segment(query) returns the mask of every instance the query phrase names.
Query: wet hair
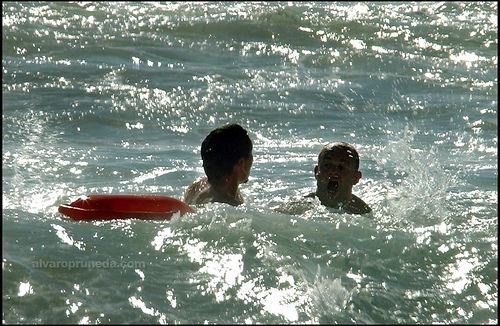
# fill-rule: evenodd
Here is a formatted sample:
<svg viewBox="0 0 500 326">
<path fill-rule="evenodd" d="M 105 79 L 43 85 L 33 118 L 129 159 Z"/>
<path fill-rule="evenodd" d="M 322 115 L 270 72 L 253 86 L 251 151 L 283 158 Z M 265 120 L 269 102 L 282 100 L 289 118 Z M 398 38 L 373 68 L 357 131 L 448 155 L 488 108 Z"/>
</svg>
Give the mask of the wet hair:
<svg viewBox="0 0 500 326">
<path fill-rule="evenodd" d="M 347 143 L 343 142 L 333 142 L 323 146 L 318 156 L 318 163 L 322 163 L 321 162 L 323 158 L 326 153 L 331 152 L 338 150 L 342 150 L 348 153 L 350 158 L 351 157 L 354 161 L 354 165 L 356 172 L 359 168 L 359 155 L 356 149 L 351 145 Z"/>
<path fill-rule="evenodd" d="M 240 158 L 249 159 L 253 146 L 246 130 L 237 124 L 228 124 L 217 128 L 209 133 L 202 143 L 201 148 L 201 155 L 205 172 L 209 182 L 218 180 L 227 175 L 231 175 L 234 166 Z"/>
</svg>

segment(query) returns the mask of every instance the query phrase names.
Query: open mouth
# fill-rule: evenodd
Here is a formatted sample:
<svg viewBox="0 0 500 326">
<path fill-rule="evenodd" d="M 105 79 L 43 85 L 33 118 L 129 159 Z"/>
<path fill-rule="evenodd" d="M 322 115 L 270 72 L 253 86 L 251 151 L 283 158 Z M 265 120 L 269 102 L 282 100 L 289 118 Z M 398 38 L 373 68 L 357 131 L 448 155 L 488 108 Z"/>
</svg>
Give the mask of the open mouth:
<svg viewBox="0 0 500 326">
<path fill-rule="evenodd" d="M 338 181 L 334 180 L 330 180 L 328 183 L 327 187 L 329 191 L 337 191 L 338 189 Z"/>
</svg>

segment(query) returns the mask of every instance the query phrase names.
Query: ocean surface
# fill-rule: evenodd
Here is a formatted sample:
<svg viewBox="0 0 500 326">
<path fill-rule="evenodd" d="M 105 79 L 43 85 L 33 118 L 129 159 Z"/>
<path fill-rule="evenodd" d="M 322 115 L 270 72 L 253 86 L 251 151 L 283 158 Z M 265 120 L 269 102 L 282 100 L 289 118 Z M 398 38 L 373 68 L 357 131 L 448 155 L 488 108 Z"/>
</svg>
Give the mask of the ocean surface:
<svg viewBox="0 0 500 326">
<path fill-rule="evenodd" d="M 2 323 L 146 323 L 150 324 L 279 323 L 377 324 L 388 323 L 494 324 L 498 322 L 498 7 L 494 2 L 2 2 Z M 182 199 L 189 182 L 204 175 L 200 154 L 201 141 L 213 129 L 226 123 L 237 123 L 247 129 L 254 145 L 254 161 L 249 182 L 240 186 L 246 202 L 238 207 L 214 203 L 199 207 L 195 213 L 165 221 L 126 220 L 75 222 L 57 212 L 58 206 L 91 194 L 157 194 Z M 319 206 L 300 214 L 278 212 L 275 208 L 315 189 L 314 168 L 321 146 L 332 141 L 346 141 L 357 148 L 361 158 L 362 180 L 352 190 L 373 208 L 373 217 L 346 214 Z"/>
</svg>

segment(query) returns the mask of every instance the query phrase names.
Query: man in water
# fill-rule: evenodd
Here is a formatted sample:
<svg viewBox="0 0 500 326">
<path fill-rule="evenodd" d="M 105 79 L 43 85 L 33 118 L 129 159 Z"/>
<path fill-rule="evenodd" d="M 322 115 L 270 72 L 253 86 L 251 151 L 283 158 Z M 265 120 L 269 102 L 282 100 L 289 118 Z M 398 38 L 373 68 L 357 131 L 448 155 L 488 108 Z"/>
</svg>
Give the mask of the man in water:
<svg viewBox="0 0 500 326">
<path fill-rule="evenodd" d="M 321 204 L 327 207 L 338 209 L 353 214 L 369 214 L 372 210 L 363 200 L 352 194 L 352 189 L 354 185 L 358 183 L 362 175 L 359 169 L 359 155 L 354 147 L 344 142 L 335 142 L 325 145 L 321 150 L 318 157 L 318 163 L 314 168 L 314 172 L 317 183 L 317 190 L 297 200 L 293 200 L 282 204 L 276 209 L 279 212 L 290 214 L 302 214 L 315 206 L 314 201 L 307 200 L 310 198 L 317 198 Z"/>
<path fill-rule="evenodd" d="M 344 142 L 334 142 L 324 146 L 320 152 L 318 158 L 318 163 L 314 168 L 315 177 L 317 181 L 317 190 L 305 197 L 317 197 L 324 206 L 340 209 L 353 214 L 365 214 L 371 212 L 371 208 L 362 200 L 352 193 L 352 189 L 359 181 L 362 175 L 361 171 L 359 171 L 359 155 L 355 148 L 351 145 Z"/>
<path fill-rule="evenodd" d="M 253 161 L 252 150 L 253 146 L 246 130 L 236 124 L 229 124 L 217 128 L 211 132 L 204 140 L 201 146 L 201 155 L 206 176 L 192 182 L 188 187 L 184 196 L 184 201 L 188 204 L 204 204 L 210 202 L 218 202 L 227 203 L 234 206 L 242 204 L 244 200 L 238 188 L 239 184 L 248 182 L 250 171 Z"/>
</svg>

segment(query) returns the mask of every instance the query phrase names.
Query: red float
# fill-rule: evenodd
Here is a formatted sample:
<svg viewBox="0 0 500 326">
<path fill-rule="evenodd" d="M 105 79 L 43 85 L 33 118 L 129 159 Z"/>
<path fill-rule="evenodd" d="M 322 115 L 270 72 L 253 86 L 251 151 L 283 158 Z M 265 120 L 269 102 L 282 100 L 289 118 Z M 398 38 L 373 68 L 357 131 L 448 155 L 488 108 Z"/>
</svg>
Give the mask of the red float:
<svg viewBox="0 0 500 326">
<path fill-rule="evenodd" d="M 174 213 L 180 212 L 180 217 L 187 213 L 195 213 L 194 209 L 182 201 L 170 197 L 153 195 L 90 195 L 79 199 L 69 204 L 63 204 L 59 206 L 58 211 L 62 214 L 68 216 L 74 220 L 105 220 L 135 218 L 145 220 L 170 220 Z"/>
</svg>

